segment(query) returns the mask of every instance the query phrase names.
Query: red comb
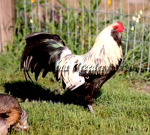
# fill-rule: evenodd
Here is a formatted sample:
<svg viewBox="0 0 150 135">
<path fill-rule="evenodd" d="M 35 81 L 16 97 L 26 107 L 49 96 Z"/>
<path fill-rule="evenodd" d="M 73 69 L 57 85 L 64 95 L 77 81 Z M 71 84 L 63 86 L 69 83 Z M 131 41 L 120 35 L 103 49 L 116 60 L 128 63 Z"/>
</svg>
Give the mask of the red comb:
<svg viewBox="0 0 150 135">
<path fill-rule="evenodd" d="M 122 22 L 118 21 L 118 23 L 123 29 L 124 27 L 124 26 Z"/>
<path fill-rule="evenodd" d="M 124 30 L 124 26 L 122 22 L 118 21 L 118 24 L 113 26 L 114 29 L 118 32 L 124 32 L 125 28 Z"/>
</svg>

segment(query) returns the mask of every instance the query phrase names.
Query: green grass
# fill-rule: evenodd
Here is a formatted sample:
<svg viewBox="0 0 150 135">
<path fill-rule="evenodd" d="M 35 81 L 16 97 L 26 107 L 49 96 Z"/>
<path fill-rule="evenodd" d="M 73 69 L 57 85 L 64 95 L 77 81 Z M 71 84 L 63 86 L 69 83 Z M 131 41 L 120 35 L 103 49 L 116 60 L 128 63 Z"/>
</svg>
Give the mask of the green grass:
<svg viewBox="0 0 150 135">
<path fill-rule="evenodd" d="M 75 100 L 79 99 L 70 93 L 62 95 L 65 93 L 60 84 L 55 81 L 54 77 L 50 73 L 44 80 L 40 77 L 38 81 L 34 83 L 26 82 L 24 77 L 23 72 L 18 70 L 19 66 L 19 61 L 13 63 L 11 58 L 8 52 L 8 55 L 1 55 L 0 60 L 2 61 L 0 71 L 1 74 L 0 79 L 0 93 L 8 93 L 14 96 L 18 99 L 22 106 L 27 112 L 29 116 L 28 121 L 30 125 L 30 128 L 28 132 L 16 132 L 13 130 L 11 131 L 11 135 L 45 135 L 49 134 L 56 135 L 60 134 L 67 135 L 90 135 L 95 134 L 104 135 L 108 134 L 119 135 L 119 134 L 146 135 L 150 134 L 150 96 L 146 93 L 136 91 L 132 86 L 130 79 L 124 76 L 120 76 L 116 75 L 107 82 L 103 86 L 101 91 L 98 96 L 93 107 L 95 112 L 92 115 L 87 108 L 85 108 L 81 105 L 76 105 Z M 8 67 L 7 62 L 11 64 Z M 7 57 L 9 58 L 7 61 Z"/>
</svg>

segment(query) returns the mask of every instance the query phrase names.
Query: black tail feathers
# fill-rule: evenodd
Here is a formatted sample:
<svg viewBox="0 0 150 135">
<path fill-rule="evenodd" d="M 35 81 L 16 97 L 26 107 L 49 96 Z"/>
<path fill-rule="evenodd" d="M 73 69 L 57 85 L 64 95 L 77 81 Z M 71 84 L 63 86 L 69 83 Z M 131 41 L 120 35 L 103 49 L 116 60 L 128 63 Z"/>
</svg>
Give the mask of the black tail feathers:
<svg viewBox="0 0 150 135">
<path fill-rule="evenodd" d="M 25 75 L 26 79 L 29 78 L 32 82 L 32 80 L 28 72 L 31 67 L 31 69 L 32 74 L 34 71 L 35 75 L 35 76 L 36 81 L 42 69 L 44 70 L 42 76 L 45 77 L 48 72 L 51 71 L 56 72 L 57 65 L 60 59 L 61 55 L 61 53 L 68 47 L 66 47 L 64 42 L 63 41 L 58 35 L 54 35 L 45 33 L 36 33 L 26 36 L 26 46 L 22 56 L 21 63 L 21 68 L 25 69 L 24 70 Z"/>
</svg>

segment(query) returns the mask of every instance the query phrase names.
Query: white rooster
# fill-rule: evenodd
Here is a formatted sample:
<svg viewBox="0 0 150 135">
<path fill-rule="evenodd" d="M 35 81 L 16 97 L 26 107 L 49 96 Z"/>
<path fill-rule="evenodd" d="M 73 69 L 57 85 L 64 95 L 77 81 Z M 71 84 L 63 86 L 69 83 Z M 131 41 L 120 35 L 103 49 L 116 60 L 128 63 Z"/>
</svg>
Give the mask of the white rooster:
<svg viewBox="0 0 150 135">
<path fill-rule="evenodd" d="M 123 58 L 122 50 L 121 46 L 122 42 L 122 37 L 121 33 L 125 30 L 122 22 L 117 22 L 112 24 L 107 27 L 98 35 L 92 48 L 89 52 L 83 55 L 74 55 L 65 45 L 65 44 L 59 36 L 46 33 L 34 33 L 26 36 L 26 46 L 22 56 L 21 64 L 21 68 L 24 68 L 25 77 L 31 79 L 28 72 L 31 67 L 31 73 L 35 72 L 35 79 L 37 80 L 38 76 L 42 69 L 44 70 L 42 76 L 45 77 L 48 72 L 52 71 L 57 79 L 62 81 L 64 88 L 72 91 L 81 92 L 85 98 L 85 101 L 89 108 L 92 113 L 93 111 L 92 105 L 94 102 L 94 100 L 98 91 L 107 80 L 115 74 L 119 67 Z"/>
</svg>

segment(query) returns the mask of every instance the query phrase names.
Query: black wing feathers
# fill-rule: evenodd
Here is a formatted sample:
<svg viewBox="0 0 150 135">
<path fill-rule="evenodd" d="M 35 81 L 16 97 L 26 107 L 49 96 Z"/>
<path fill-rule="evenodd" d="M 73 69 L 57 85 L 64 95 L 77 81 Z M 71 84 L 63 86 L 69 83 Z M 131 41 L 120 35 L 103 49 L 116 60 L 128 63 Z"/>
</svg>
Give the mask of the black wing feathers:
<svg viewBox="0 0 150 135">
<path fill-rule="evenodd" d="M 32 82 L 28 72 L 31 67 L 32 74 L 34 71 L 36 81 L 42 69 L 44 69 L 42 77 L 45 77 L 48 72 L 51 71 L 55 72 L 56 70 L 56 65 L 60 58 L 60 56 L 65 47 L 65 43 L 63 42 L 59 36 L 45 33 L 36 33 L 26 36 L 26 46 L 22 56 L 21 64 L 21 68 L 24 68 L 24 72 L 27 80 L 28 77 Z"/>
<path fill-rule="evenodd" d="M 34 34 L 27 35 L 25 39 L 27 44 L 28 45 L 33 42 L 38 41 L 36 40 L 43 39 L 43 40 L 46 39 L 53 39 L 61 43 L 65 46 L 65 44 L 61 38 L 57 35 L 50 34 L 46 33 L 32 33 Z"/>
</svg>

